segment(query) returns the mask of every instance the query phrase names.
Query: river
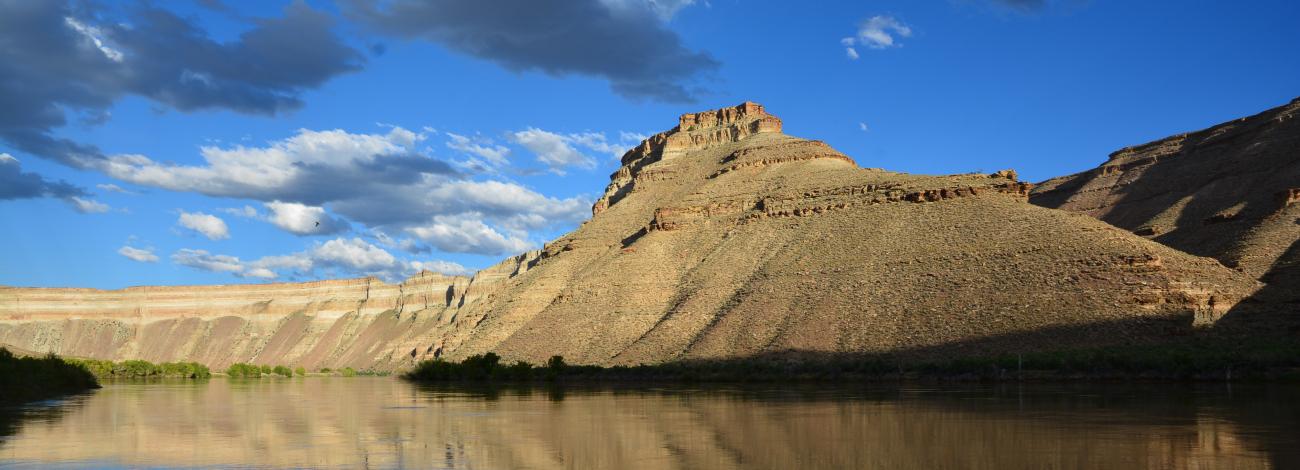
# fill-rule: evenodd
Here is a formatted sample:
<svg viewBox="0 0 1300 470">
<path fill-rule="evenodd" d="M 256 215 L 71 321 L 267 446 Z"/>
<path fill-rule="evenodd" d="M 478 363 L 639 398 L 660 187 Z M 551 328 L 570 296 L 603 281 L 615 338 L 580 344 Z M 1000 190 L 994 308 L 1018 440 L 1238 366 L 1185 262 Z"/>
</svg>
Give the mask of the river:
<svg viewBox="0 0 1300 470">
<path fill-rule="evenodd" d="M 1276 385 L 960 385 L 736 387 L 422 387 L 383 377 L 311 377 L 287 379 L 127 382 L 107 382 L 101 390 L 67 399 L 0 411 L 0 468 L 285 468 L 609 469 L 1088 468 L 1300 468 L 1300 387 Z"/>
</svg>

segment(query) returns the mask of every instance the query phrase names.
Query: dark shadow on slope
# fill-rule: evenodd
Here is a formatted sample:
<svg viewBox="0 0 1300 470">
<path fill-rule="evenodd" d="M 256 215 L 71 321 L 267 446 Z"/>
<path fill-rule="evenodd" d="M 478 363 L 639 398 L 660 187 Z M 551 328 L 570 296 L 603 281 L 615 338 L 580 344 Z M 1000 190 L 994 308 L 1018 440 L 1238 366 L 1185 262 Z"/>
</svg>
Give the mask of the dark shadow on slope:
<svg viewBox="0 0 1300 470">
<path fill-rule="evenodd" d="M 1229 250 L 1252 228 L 1277 211 L 1277 193 L 1300 185 L 1300 154 L 1293 151 L 1300 142 L 1300 120 L 1277 121 L 1276 117 L 1286 106 L 1272 109 L 1246 119 L 1233 121 L 1187 135 L 1177 145 L 1177 150 L 1158 159 L 1129 162 L 1119 166 L 1131 179 L 1133 169 L 1149 165 L 1137 176 L 1112 189 L 1116 209 L 1099 218 L 1108 223 L 1135 232 L 1150 228 L 1146 225 L 1158 215 L 1186 200 L 1186 204 L 1179 212 L 1174 227 L 1160 227 L 1143 235 L 1154 235 L 1156 241 L 1192 254 L 1214 257 L 1226 262 Z M 1056 209 L 1086 184 L 1100 177 L 1111 165 L 1080 173 L 1053 191 L 1031 195 L 1031 203 Z M 1136 151 L 1168 143 L 1177 136 L 1135 147 Z"/>
<path fill-rule="evenodd" d="M 1226 314 L 1218 323 L 1222 329 L 1239 334 L 1268 336 L 1282 336 L 1300 340 L 1300 240 L 1297 240 L 1288 248 L 1271 268 L 1261 279 L 1266 285 L 1249 298 L 1244 300 Z"/>
</svg>

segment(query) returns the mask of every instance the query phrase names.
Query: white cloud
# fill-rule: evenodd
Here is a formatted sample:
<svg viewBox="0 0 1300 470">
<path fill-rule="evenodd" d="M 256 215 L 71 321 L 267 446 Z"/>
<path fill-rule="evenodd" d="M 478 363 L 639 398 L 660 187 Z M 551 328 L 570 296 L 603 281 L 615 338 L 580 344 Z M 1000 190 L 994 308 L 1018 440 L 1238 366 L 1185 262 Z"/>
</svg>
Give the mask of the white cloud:
<svg viewBox="0 0 1300 470">
<path fill-rule="evenodd" d="M 424 263 L 403 261 L 381 248 L 358 238 L 336 238 L 313 246 L 305 251 L 282 255 L 267 256 L 253 261 L 244 261 L 237 257 L 210 253 L 204 250 L 184 249 L 178 251 L 171 256 L 172 261 L 177 264 L 207 271 L 229 273 L 238 277 L 249 278 L 274 279 L 284 276 L 309 276 L 321 270 L 332 276 L 377 276 L 388 282 L 398 282 L 422 269 L 439 270 L 439 272 L 466 271 L 464 267 L 454 263 L 438 261 Z"/>
<path fill-rule="evenodd" d="M 253 206 L 245 205 L 243 207 L 223 208 L 219 209 L 220 211 L 234 216 L 248 218 L 258 218 L 260 214 Z"/>
<path fill-rule="evenodd" d="M 868 125 L 864 122 L 858 122 L 861 131 L 864 132 L 868 132 L 870 129 Z"/>
<path fill-rule="evenodd" d="M 134 183 L 178 191 L 192 191 L 210 195 L 236 197 L 246 193 L 255 198 L 279 190 L 294 190 L 306 185 L 320 185 L 319 181 L 301 180 L 305 176 L 313 176 L 313 169 L 347 169 L 375 162 L 382 156 L 402 154 L 424 136 L 400 128 L 393 128 L 386 134 L 351 134 L 340 130 L 314 131 L 302 129 L 292 138 L 275 142 L 268 147 L 247 147 L 240 145 L 230 148 L 207 146 L 200 147 L 200 152 L 208 166 L 185 166 L 161 164 L 141 155 L 114 155 L 99 166 L 102 171 L 113 177 Z"/>
<path fill-rule="evenodd" d="M 193 213 L 181 211 L 178 222 L 182 227 L 190 229 L 199 233 L 211 240 L 229 239 L 229 231 L 225 222 L 221 219 L 212 215 L 200 212 Z"/>
<path fill-rule="evenodd" d="M 256 267 L 245 270 L 240 277 L 246 277 L 264 279 L 274 279 L 278 277 L 278 274 L 266 268 L 261 268 Z"/>
<path fill-rule="evenodd" d="M 152 249 L 141 249 L 128 246 L 123 246 L 116 252 L 121 255 L 135 261 L 152 263 L 157 262 L 159 258 L 153 253 Z"/>
<path fill-rule="evenodd" d="M 113 192 L 122 194 L 133 195 L 138 194 L 136 193 L 125 189 L 117 185 L 113 184 L 97 184 L 96 187 L 101 190 L 109 192 Z"/>
<path fill-rule="evenodd" d="M 859 55 L 855 47 L 859 45 L 874 49 L 884 49 L 903 46 L 894 36 L 902 38 L 910 37 L 912 33 L 912 28 L 891 16 L 878 15 L 860 23 L 856 36 L 841 39 L 841 45 L 845 47 L 846 55 L 851 59 L 857 59 Z"/>
<path fill-rule="evenodd" d="M 571 134 L 567 136 L 570 142 L 590 149 L 599 152 L 618 158 L 647 138 L 647 135 L 620 130 L 618 142 L 610 142 L 603 133 L 593 132 L 587 132 Z"/>
<path fill-rule="evenodd" d="M 518 253 L 529 250 L 533 245 L 526 240 L 515 236 L 504 235 L 482 222 L 481 218 L 475 214 L 465 214 L 457 216 L 436 216 L 429 224 L 408 228 L 409 232 L 420 240 L 424 241 L 445 252 L 461 252 L 497 255 Z"/>
<path fill-rule="evenodd" d="M 412 261 L 407 264 L 411 269 L 416 272 L 427 270 L 428 271 L 440 273 L 447 275 L 469 275 L 474 272 L 458 263 L 441 260 L 435 260 L 426 262 L 416 261 Z"/>
<path fill-rule="evenodd" d="M 259 147 L 241 145 L 200 147 L 205 164 L 183 165 L 155 161 L 141 155 L 115 155 L 96 168 L 115 178 L 135 184 L 220 197 L 257 200 L 262 203 L 296 204 L 298 217 L 318 207 L 337 219 L 339 227 L 347 227 L 350 220 L 371 230 L 382 229 L 394 234 L 427 223 L 435 217 L 477 214 L 483 224 L 501 226 L 515 218 L 540 216 L 548 223 L 531 229 L 562 226 L 587 219 L 592 198 L 587 195 L 564 198 L 550 197 L 513 182 L 469 178 L 453 169 L 449 163 L 421 154 L 415 145 L 426 137 L 398 127 L 375 134 L 354 134 L 340 130 L 324 131 L 300 130 L 294 136 Z M 280 227 L 304 232 L 303 220 L 281 210 Z M 238 208 L 222 212 L 251 217 L 277 218 L 275 213 L 257 215 L 256 209 Z"/>
<path fill-rule="evenodd" d="M 107 45 L 103 40 L 103 33 L 99 28 L 86 25 L 70 17 L 64 17 L 65 24 L 71 29 L 79 33 L 86 39 L 92 43 L 107 58 L 115 62 L 122 62 L 124 58 L 123 54 L 119 51 Z"/>
<path fill-rule="evenodd" d="M 327 214 L 324 208 L 288 202 L 273 201 L 263 204 L 272 212 L 266 219 L 278 227 L 285 230 L 298 235 L 323 234 L 336 233 L 347 229 L 347 223 Z"/>
<path fill-rule="evenodd" d="M 245 268 L 242 262 L 236 257 L 224 255 L 215 255 L 200 249 L 181 249 L 171 255 L 171 261 L 176 264 L 213 272 L 226 272 L 238 274 L 242 273 Z"/>
<path fill-rule="evenodd" d="M 512 139 L 535 154 L 540 162 L 548 166 L 552 172 L 563 175 L 563 168 L 571 166 L 583 168 L 594 168 L 597 164 L 593 158 L 583 154 L 573 147 L 572 143 L 578 141 L 574 137 L 562 135 L 531 127 L 525 130 L 512 133 Z M 586 138 L 591 143 L 590 137 Z"/>
<path fill-rule="evenodd" d="M 508 164 L 509 149 L 503 146 L 497 145 L 490 140 L 480 137 L 474 139 L 454 133 L 447 132 L 446 134 L 450 140 L 446 145 L 449 148 L 480 157 L 486 160 L 492 166 L 503 166 Z"/>
<path fill-rule="evenodd" d="M 386 247 L 396 249 L 410 253 L 421 253 L 430 251 L 429 247 L 409 238 L 395 238 L 381 231 L 376 230 L 371 233 L 380 244 Z"/>
<path fill-rule="evenodd" d="M 376 271 L 391 268 L 397 261 L 393 256 L 383 249 L 368 243 L 358 238 L 346 239 L 339 238 L 327 242 L 314 248 L 311 252 L 312 259 L 323 264 L 343 267 L 358 271 Z"/>
<path fill-rule="evenodd" d="M 75 196 L 67 198 L 68 202 L 73 205 L 73 208 L 79 212 L 84 213 L 103 213 L 108 211 L 112 208 L 105 204 L 96 201 Z"/>
</svg>

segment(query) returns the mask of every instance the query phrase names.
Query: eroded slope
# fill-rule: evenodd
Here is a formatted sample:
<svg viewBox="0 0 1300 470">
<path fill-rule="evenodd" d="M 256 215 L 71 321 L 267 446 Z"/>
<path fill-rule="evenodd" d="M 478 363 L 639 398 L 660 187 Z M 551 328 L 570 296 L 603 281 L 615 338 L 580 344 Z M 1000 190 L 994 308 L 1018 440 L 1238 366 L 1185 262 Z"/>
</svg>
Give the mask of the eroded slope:
<svg viewBox="0 0 1300 470">
<path fill-rule="evenodd" d="M 1288 104 L 1200 131 L 1178 135 L 1114 152 L 1106 162 L 1096 169 L 1043 182 L 1030 195 L 1034 204 L 1084 213 L 1135 233 L 1186 252 L 1216 258 L 1226 265 L 1269 283 L 1256 300 L 1293 311 L 1300 298 L 1300 118 L 1300 98 Z"/>
<path fill-rule="evenodd" d="M 683 116 L 677 129 L 654 136 L 627 154 L 589 223 L 548 245 L 531 271 L 512 280 L 462 313 L 463 324 L 456 324 L 439 339 L 453 357 L 487 351 L 536 362 L 556 353 L 582 363 L 629 364 L 701 357 L 734 357 L 790 350 L 819 353 L 900 351 L 927 354 L 1103 344 L 1164 337 L 1200 324 L 1209 325 L 1257 286 L 1254 281 L 1211 260 L 1179 252 L 1079 214 L 1044 209 L 1025 203 L 1031 186 L 1017 181 L 1014 172 L 931 177 L 859 168 L 850 158 L 821 143 L 780 134 L 780 121 L 752 102 L 735 107 Z"/>
</svg>

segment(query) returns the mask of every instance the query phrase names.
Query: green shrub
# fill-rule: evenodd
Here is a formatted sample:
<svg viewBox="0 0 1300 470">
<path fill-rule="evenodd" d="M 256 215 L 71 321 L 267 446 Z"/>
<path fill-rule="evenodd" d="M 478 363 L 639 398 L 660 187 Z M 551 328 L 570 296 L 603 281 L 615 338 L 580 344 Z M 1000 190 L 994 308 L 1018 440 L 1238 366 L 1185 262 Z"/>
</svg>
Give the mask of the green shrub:
<svg viewBox="0 0 1300 470">
<path fill-rule="evenodd" d="M 352 367 L 346 367 L 340 370 L 340 374 L 344 377 L 354 377 L 357 373 Z"/>
<path fill-rule="evenodd" d="M 243 363 L 235 363 L 228 367 L 226 374 L 231 377 L 246 378 L 257 378 L 262 375 L 262 371 L 259 366 Z"/>
<path fill-rule="evenodd" d="M 304 376 L 306 375 L 306 371 L 304 367 L 300 366 L 299 366 L 294 369 L 294 374 L 298 376 Z"/>
<path fill-rule="evenodd" d="M 5 348 L 0 347 L 0 403 L 20 403 L 29 401 L 53 398 L 62 395 L 81 392 L 100 387 L 94 375 L 88 368 L 79 361 L 66 361 L 52 354 L 41 358 L 29 357 L 17 357 Z"/>
<path fill-rule="evenodd" d="M 284 377 L 293 377 L 293 371 L 287 367 L 282 365 L 276 365 L 272 370 L 273 373 Z"/>
</svg>

